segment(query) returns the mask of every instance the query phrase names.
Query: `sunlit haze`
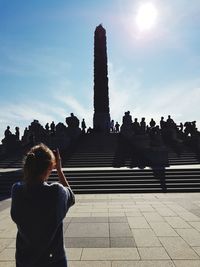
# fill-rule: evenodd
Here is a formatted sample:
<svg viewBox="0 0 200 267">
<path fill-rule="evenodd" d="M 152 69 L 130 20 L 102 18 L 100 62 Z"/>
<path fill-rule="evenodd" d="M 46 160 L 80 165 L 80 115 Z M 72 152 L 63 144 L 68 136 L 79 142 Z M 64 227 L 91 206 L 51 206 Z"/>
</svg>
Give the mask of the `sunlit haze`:
<svg viewBox="0 0 200 267">
<path fill-rule="evenodd" d="M 136 18 L 136 23 L 140 31 L 148 30 L 154 27 L 156 23 L 158 12 L 155 6 L 151 3 L 144 3 L 142 4 L 141 4 L 138 10 Z"/>
</svg>

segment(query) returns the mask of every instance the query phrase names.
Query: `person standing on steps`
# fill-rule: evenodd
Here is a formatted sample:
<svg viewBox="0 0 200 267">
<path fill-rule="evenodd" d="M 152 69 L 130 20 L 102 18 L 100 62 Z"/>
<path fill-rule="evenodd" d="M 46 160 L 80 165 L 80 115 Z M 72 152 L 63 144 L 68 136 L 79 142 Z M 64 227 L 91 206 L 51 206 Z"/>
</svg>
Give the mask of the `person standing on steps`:
<svg viewBox="0 0 200 267">
<path fill-rule="evenodd" d="M 81 123 L 82 133 L 85 133 L 87 131 L 85 129 L 87 128 L 86 125 L 84 118 Z"/>
<path fill-rule="evenodd" d="M 113 134 L 114 130 L 114 120 L 111 120 L 110 125 L 110 132 L 112 132 Z"/>
<path fill-rule="evenodd" d="M 17 224 L 16 253 L 16 267 L 67 267 L 67 256 L 66 258 L 63 236 L 63 220 L 68 210 L 75 202 L 75 197 L 63 172 L 59 150 L 53 151 L 43 144 L 39 144 L 31 148 L 24 160 L 23 173 L 24 171 L 24 181 L 22 182 L 15 183 L 12 188 L 12 193 L 11 214 L 12 220 Z M 54 167 L 56 168 L 59 180 L 59 183 L 47 184 L 47 181 Z"/>
<path fill-rule="evenodd" d="M 119 128 L 120 126 L 118 122 L 116 122 L 115 127 L 115 132 L 118 133 L 119 133 Z"/>
</svg>

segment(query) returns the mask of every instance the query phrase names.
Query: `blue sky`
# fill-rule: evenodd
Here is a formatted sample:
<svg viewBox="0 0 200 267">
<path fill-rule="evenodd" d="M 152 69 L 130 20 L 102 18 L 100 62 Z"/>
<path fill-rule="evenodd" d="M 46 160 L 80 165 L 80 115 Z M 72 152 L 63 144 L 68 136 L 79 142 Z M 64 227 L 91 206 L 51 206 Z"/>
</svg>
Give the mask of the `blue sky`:
<svg viewBox="0 0 200 267">
<path fill-rule="evenodd" d="M 148 123 L 153 116 L 158 123 L 160 118 L 169 114 L 178 122 L 197 120 L 200 127 L 200 107 L 199 103 L 200 95 L 200 2 L 196 0 L 170 0 L 166 1 L 156 0 L 104 0 L 100 1 L 84 0 L 0 0 L 0 137 L 2 138 L 6 126 L 10 125 L 13 132 L 15 126 L 19 126 L 22 131 L 33 119 L 37 119 L 44 125 L 47 121 L 64 122 L 66 117 L 72 112 L 77 115 L 79 119 L 85 118 L 87 126 L 92 125 L 93 107 L 93 41 L 95 27 L 102 23 L 107 33 L 107 44 L 109 71 L 109 89 L 111 118 L 120 122 L 125 111 L 130 110 L 133 117 L 145 117 Z M 146 3 L 152 3 L 157 9 L 157 18 L 154 27 L 146 31 L 140 31 L 135 22 L 139 6 Z"/>
</svg>

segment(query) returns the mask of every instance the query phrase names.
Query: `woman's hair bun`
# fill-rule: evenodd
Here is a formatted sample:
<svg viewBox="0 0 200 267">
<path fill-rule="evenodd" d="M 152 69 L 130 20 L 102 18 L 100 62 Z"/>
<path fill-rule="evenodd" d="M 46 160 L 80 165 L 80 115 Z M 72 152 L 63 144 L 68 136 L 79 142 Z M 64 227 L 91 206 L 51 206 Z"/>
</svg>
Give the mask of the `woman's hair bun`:
<svg viewBox="0 0 200 267">
<path fill-rule="evenodd" d="M 31 158 L 35 158 L 35 153 L 31 152 L 27 154 L 27 157 Z"/>
<path fill-rule="evenodd" d="M 32 152 L 31 152 L 27 154 L 26 159 L 26 163 L 30 163 L 34 161 L 36 158 L 34 153 Z"/>
</svg>

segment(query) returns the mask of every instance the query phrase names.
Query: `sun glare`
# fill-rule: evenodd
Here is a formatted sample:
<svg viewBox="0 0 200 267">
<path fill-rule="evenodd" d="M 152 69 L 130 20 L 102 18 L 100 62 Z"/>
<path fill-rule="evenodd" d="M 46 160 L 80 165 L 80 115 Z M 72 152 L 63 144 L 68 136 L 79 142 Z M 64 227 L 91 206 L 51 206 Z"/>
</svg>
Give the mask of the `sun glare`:
<svg viewBox="0 0 200 267">
<path fill-rule="evenodd" d="M 157 17 L 158 13 L 156 7 L 151 3 L 144 3 L 143 5 L 142 3 L 138 10 L 136 18 L 136 23 L 140 31 L 142 31 L 149 30 L 155 26 L 157 19 Z"/>
</svg>

